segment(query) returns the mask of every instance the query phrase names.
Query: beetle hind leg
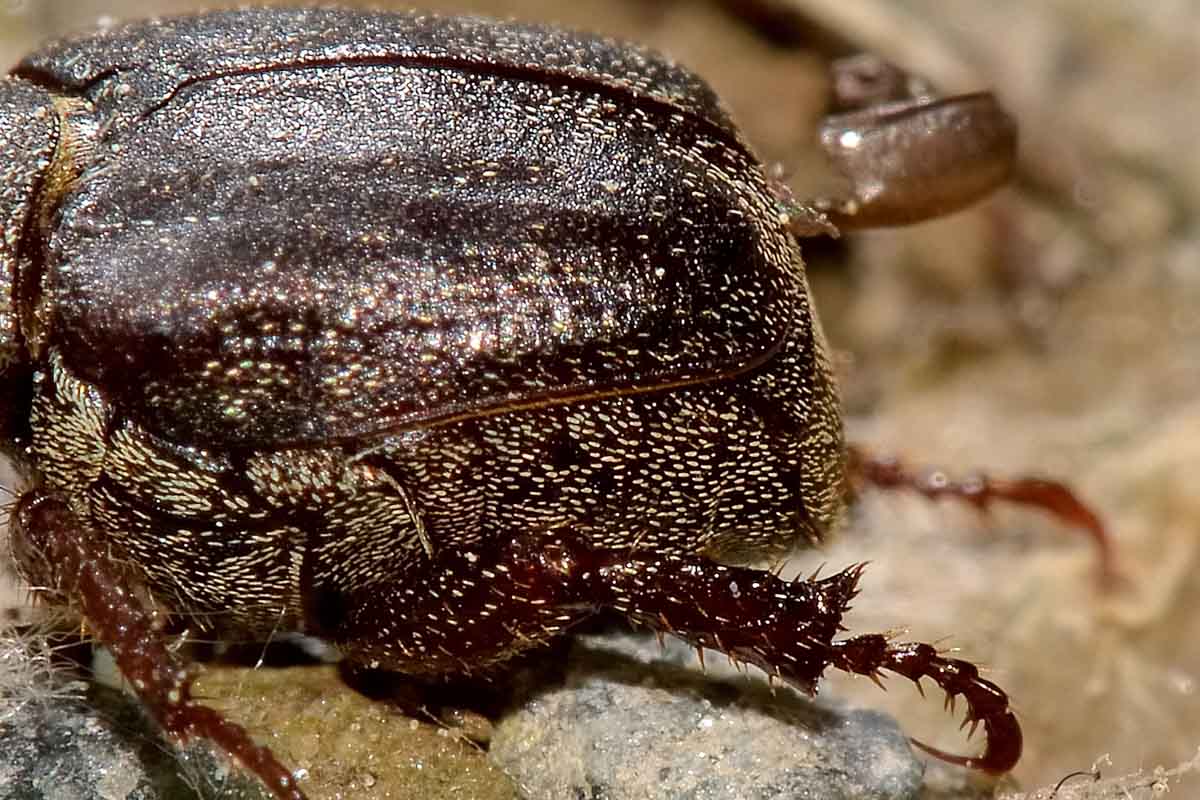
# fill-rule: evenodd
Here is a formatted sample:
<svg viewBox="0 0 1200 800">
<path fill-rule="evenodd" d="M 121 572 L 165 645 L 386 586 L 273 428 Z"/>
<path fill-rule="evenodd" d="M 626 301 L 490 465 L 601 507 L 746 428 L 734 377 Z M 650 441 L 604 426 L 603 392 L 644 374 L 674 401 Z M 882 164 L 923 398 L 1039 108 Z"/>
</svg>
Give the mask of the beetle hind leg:
<svg viewBox="0 0 1200 800">
<path fill-rule="evenodd" d="M 715 649 L 811 693 L 827 667 L 876 678 L 884 670 L 918 681 L 929 677 L 952 697 L 962 696 L 968 705 L 967 724 L 981 722 L 988 737 L 985 752 L 976 758 L 949 755 L 917 743 L 922 748 L 951 762 L 996 773 L 1009 771 L 1021 753 L 1021 731 L 1003 690 L 981 677 L 971 663 L 943 657 L 931 644 L 893 642 L 878 633 L 834 642 L 861 576 L 862 564 L 821 579 L 783 580 L 767 571 L 722 565 L 695 554 L 596 549 L 575 537 L 530 537 L 476 550 L 441 553 L 422 581 L 408 581 L 358 597 L 338 631 L 329 633 L 353 660 L 415 674 L 454 674 L 497 663 L 547 639 L 593 611 L 606 607 L 658 632 L 669 633 L 699 647 Z"/>
<path fill-rule="evenodd" d="M 831 643 L 831 665 L 841 670 L 874 678 L 883 670 L 894 672 L 910 679 L 920 688 L 920 679 L 928 677 L 947 693 L 947 705 L 952 707 L 956 696 L 966 699 L 967 710 L 963 725 L 974 729 L 982 723 L 988 744 L 983 754 L 975 757 L 954 755 L 912 739 L 914 744 L 931 755 L 949 762 L 995 774 L 1001 774 L 1011 770 L 1018 760 L 1022 749 L 1022 731 L 1003 690 L 980 676 L 976 666 L 966 661 L 944 657 L 930 643 L 892 642 L 881 634 L 869 634 Z"/>
<path fill-rule="evenodd" d="M 877 679 L 886 670 L 920 683 L 921 678 L 929 678 L 947 693 L 948 706 L 960 695 L 968 704 L 964 725 L 983 725 L 987 740 L 983 755 L 972 757 L 952 755 L 914 741 L 923 750 L 950 762 L 996 774 L 1008 772 L 1019 759 L 1022 747 L 1021 730 L 1004 691 L 980 676 L 976 667 L 967 661 L 943 657 L 932 644 L 895 642 L 878 633 L 834 641 L 843 615 L 856 593 L 863 566 L 858 564 L 824 579 L 784 581 L 765 571 L 720 565 L 697 556 L 672 555 L 648 557 L 610 555 L 587 570 L 596 584 L 592 596 L 607 596 L 606 604 L 657 631 L 669 632 L 695 645 L 720 650 L 736 660 L 752 663 L 774 676 L 810 692 L 827 666 Z"/>
</svg>

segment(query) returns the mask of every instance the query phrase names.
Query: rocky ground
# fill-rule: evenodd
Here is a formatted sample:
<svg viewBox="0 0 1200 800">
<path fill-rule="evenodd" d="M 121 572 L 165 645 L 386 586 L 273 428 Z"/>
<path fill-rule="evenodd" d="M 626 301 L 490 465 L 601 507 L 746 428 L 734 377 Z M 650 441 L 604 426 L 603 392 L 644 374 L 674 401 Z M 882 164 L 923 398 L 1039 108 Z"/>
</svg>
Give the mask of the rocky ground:
<svg viewBox="0 0 1200 800">
<path fill-rule="evenodd" d="M 1043 798 L 1069 772 L 1099 770 L 1064 783 L 1057 798 L 1149 798 L 1168 785 L 1187 796 L 1200 790 L 1193 759 L 1200 744 L 1200 637 L 1191 615 L 1199 602 L 1200 481 L 1192 470 L 1200 460 L 1200 160 L 1195 88 L 1200 77 L 1200 11 L 1188 0 L 1141 4 L 1119 0 L 837 2 L 833 0 L 486 2 L 430 5 L 570 24 L 642 41 L 694 67 L 713 82 L 765 160 L 782 163 L 799 195 L 811 191 L 811 133 L 823 101 L 823 56 L 868 48 L 926 74 L 949 91 L 994 87 L 1022 124 L 1022 168 L 1015 184 L 979 209 L 916 228 L 849 237 L 839 247 L 810 247 L 814 287 L 841 369 L 851 431 L 857 441 L 962 475 L 977 467 L 999 475 L 1032 473 L 1065 477 L 1101 512 L 1110 527 L 1123 579 L 1115 588 L 1099 584 L 1095 549 L 1084 538 L 1038 513 L 1003 507 L 983 516 L 953 503 L 932 504 L 908 495 L 865 493 L 831 548 L 798 554 L 788 570 L 871 561 L 850 624 L 855 632 L 904 628 L 911 639 L 945 640 L 1012 694 L 1026 732 L 1026 756 L 1012 776 L 998 786 L 941 765 L 914 760 L 899 730 L 949 749 L 968 747 L 934 697 L 926 700 L 896 679 L 886 695 L 868 682 L 831 677 L 819 705 L 771 695 L 713 663 L 706 681 L 672 648 L 652 667 L 653 642 L 586 638 L 573 647 L 562 683 L 545 687 L 492 731 L 491 758 L 448 735 L 359 703 L 325 670 L 256 676 L 211 669 L 211 691 L 310 773 L 315 797 L 485 797 L 595 796 L 742 797 L 864 796 L 965 798 L 987 796 Z M 0 62 L 9 63 L 40 38 L 90 24 L 101 14 L 128 16 L 201 7 L 182 0 L 9 0 L 0 6 Z M 0 736 L 24 740 L 35 759 L 53 744 L 63 700 L 42 696 L 43 703 L 0 706 Z M 108 725 L 135 753 L 157 750 L 92 693 L 93 702 L 71 701 L 72 742 Z M 14 651 L 0 662 L 0 679 L 42 687 L 40 664 Z M 164 797 L 135 774 L 110 793 L 76 797 Z M 11 764 L 0 768 L 0 797 L 20 784 Z M 63 756 L 62 776 L 89 763 L 84 756 Z M 229 796 L 191 771 L 208 795 Z M 122 755 L 137 770 L 150 758 Z M 872 764 L 869 775 L 850 768 L 854 761 Z M 389 779 L 382 764 L 405 768 Z M 885 709 L 897 723 L 865 712 Z"/>
</svg>

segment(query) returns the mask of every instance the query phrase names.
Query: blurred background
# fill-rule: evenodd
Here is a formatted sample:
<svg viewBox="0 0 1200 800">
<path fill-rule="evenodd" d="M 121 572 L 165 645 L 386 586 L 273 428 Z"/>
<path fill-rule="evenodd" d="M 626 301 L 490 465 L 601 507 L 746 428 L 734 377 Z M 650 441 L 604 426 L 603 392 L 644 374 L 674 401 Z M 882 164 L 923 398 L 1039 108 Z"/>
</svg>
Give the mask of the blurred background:
<svg viewBox="0 0 1200 800">
<path fill-rule="evenodd" d="M 1022 163 L 1015 184 L 976 209 L 914 228 L 855 235 L 806 247 L 818 305 L 837 356 L 852 438 L 874 449 L 965 477 L 975 468 L 996 475 L 1048 475 L 1066 480 L 1102 514 L 1113 535 L 1123 579 L 1115 588 L 1100 586 L 1096 550 L 1085 537 L 1036 512 L 1006 507 L 981 515 L 956 502 L 931 503 L 903 493 L 865 492 L 833 547 L 798 555 L 792 570 L 871 561 L 850 622 L 852 633 L 905 628 L 907 638 L 943 641 L 989 669 L 989 676 L 1010 692 L 1026 730 L 1026 756 L 1003 792 L 1051 787 L 1066 774 L 1094 767 L 1122 783 L 1065 787 L 1058 797 L 1148 797 L 1156 791 L 1154 767 L 1172 768 L 1195 757 L 1200 740 L 1200 576 L 1200 223 L 1200 7 L 1192 0 L 1061 0 L 959 1 L 718 0 L 426 1 L 423 7 L 569 25 L 645 43 L 694 68 L 714 85 L 765 162 L 779 165 L 799 197 L 815 190 L 813 132 L 827 101 L 826 60 L 852 51 L 873 51 L 928 77 L 946 93 L 993 87 L 1021 123 Z M 94 25 L 102 17 L 132 17 L 216 7 L 187 0 L 0 0 L 0 64 L 9 66 L 41 40 Z M 925 701 L 898 680 L 886 695 L 869 683 L 832 677 L 823 690 L 895 714 L 907 732 L 955 752 L 963 748 L 935 699 Z M 1182 796 L 1200 796 L 1195 774 L 1175 786 Z"/>
</svg>

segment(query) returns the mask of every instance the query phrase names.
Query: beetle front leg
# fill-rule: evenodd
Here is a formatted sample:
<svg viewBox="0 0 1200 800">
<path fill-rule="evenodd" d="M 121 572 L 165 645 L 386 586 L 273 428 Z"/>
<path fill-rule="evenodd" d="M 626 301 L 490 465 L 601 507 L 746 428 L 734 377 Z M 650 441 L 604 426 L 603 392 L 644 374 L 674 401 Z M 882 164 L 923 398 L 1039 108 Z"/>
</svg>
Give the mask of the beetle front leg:
<svg viewBox="0 0 1200 800">
<path fill-rule="evenodd" d="M 34 590 L 78 607 L 97 641 L 106 644 L 120 670 L 146 708 L 168 736 L 183 743 L 195 738 L 206 739 L 259 777 L 278 800 L 305 800 L 291 773 L 267 747 L 256 745 L 245 729 L 191 698 L 192 674 L 166 646 L 160 620 L 143 605 L 141 584 L 120 559 L 114 557 L 107 543 L 76 515 L 61 496 L 35 489 L 20 496 L 12 515 L 13 548 L 18 564 Z"/>
<path fill-rule="evenodd" d="M 361 595 L 349 608 L 339 629 L 327 632 L 355 660 L 411 673 L 464 673 L 477 666 L 495 664 L 559 632 L 591 611 L 610 607 L 635 622 L 754 665 L 810 693 L 828 666 L 875 678 L 884 669 L 912 679 L 930 678 L 952 697 L 961 695 L 967 702 L 967 723 L 982 723 L 987 734 L 987 750 L 979 757 L 952 756 L 919 744 L 923 749 L 952 762 L 998 774 L 1010 770 L 1021 754 L 1021 732 L 1004 692 L 981 676 L 969 662 L 942 657 L 931 645 L 893 642 L 878 634 L 834 642 L 844 613 L 855 594 L 862 567 L 857 565 L 825 579 L 785 581 L 766 571 L 721 565 L 697 555 L 644 553 L 593 549 L 577 539 L 563 536 L 549 540 L 529 536 L 486 550 L 441 554 L 424 583 L 406 580 L 402 585 Z"/>
</svg>

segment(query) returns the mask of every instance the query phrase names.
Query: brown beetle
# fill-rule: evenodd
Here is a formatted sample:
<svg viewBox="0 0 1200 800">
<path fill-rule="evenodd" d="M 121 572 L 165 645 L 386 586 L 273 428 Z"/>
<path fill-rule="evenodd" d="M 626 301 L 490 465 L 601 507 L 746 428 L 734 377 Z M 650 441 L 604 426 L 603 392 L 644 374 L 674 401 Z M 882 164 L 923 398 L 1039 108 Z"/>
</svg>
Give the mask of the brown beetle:
<svg viewBox="0 0 1200 800">
<path fill-rule="evenodd" d="M 55 601 L 76 605 L 169 736 L 208 738 L 258 774 L 281 799 L 303 796 L 289 771 L 234 724 L 190 698 L 190 675 L 169 652 L 143 593 L 175 613 L 221 620 L 223 634 L 301 630 L 331 642 L 353 663 L 433 678 L 489 670 L 601 608 L 748 663 L 811 693 L 827 666 L 873 677 L 887 670 L 965 698 L 968 722 L 984 726 L 988 745 L 980 757 L 938 756 L 988 772 L 1007 772 L 1020 756 L 1022 734 L 1004 693 L 967 662 L 877 634 L 835 640 L 862 569 L 790 583 L 744 565 L 823 538 L 841 506 L 845 461 L 839 406 L 795 239 L 839 224 L 928 215 L 962 205 L 1005 177 L 1016 135 L 989 96 L 904 104 L 843 122 L 836 140 L 857 186 L 867 185 L 856 164 L 885 179 L 847 204 L 785 203 L 706 84 L 689 72 L 642 50 L 574 33 L 481 20 L 263 8 L 133 24 L 52 45 L 26 58 L 0 86 L 0 361 L 3 443 L 25 480 L 12 517 L 13 550 L 28 581 Z M 964 151 L 929 143 L 964 121 L 974 137 Z M 940 194 L 923 190 L 944 174 L 972 176 Z"/>
</svg>

